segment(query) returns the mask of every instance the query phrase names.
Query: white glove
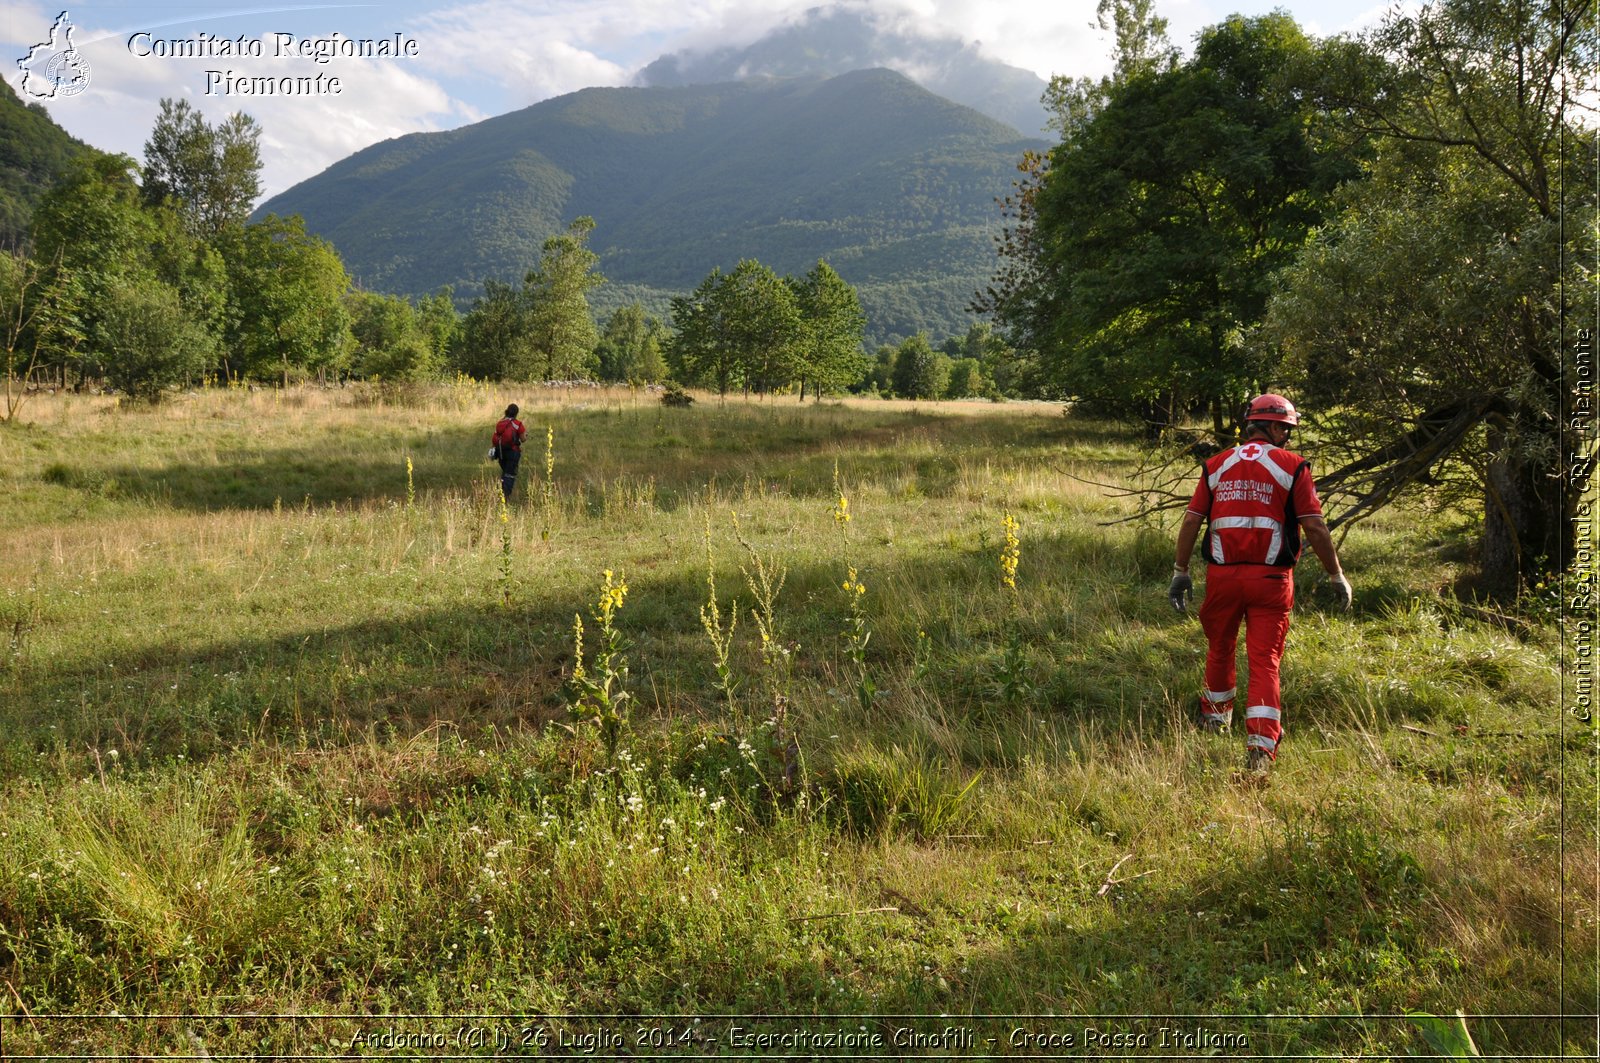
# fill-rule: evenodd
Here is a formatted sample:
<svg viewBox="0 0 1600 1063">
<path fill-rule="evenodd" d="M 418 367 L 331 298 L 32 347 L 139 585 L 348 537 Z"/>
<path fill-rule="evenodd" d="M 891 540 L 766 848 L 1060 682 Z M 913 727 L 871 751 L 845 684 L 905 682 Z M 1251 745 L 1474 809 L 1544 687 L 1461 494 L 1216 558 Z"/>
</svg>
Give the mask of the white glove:
<svg viewBox="0 0 1600 1063">
<path fill-rule="evenodd" d="M 1342 612 L 1347 612 L 1351 609 L 1353 597 L 1353 587 L 1341 571 L 1340 573 L 1328 577 L 1333 590 L 1335 603 L 1338 610 Z"/>
<path fill-rule="evenodd" d="M 1186 611 L 1185 604 L 1187 599 L 1192 593 L 1193 585 L 1191 577 L 1187 572 L 1174 572 L 1167 594 L 1168 600 L 1174 610 L 1180 614 Z"/>
</svg>

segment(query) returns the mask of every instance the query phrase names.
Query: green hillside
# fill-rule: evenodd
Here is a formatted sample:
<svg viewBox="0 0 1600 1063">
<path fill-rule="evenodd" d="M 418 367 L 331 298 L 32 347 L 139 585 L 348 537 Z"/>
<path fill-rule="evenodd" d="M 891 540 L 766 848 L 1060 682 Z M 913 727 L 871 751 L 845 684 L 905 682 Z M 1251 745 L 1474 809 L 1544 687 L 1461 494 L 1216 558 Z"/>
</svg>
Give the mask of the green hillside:
<svg viewBox="0 0 1600 1063">
<path fill-rule="evenodd" d="M 0 246 L 15 247 L 24 239 L 28 231 L 34 204 L 76 153 L 88 149 L 58 126 L 41 106 L 24 104 L 10 85 L 0 80 Z"/>
<path fill-rule="evenodd" d="M 536 260 L 541 241 L 581 214 L 597 219 L 591 242 L 611 283 L 597 292 L 598 309 L 638 297 L 654 306 L 695 285 L 710 269 L 753 256 L 782 273 L 800 273 L 824 257 L 863 292 L 875 341 L 925 328 L 937 334 L 965 328 L 962 307 L 990 271 L 997 196 L 1008 190 L 1015 162 L 1025 148 L 1042 146 L 994 120 L 938 97 L 893 72 L 873 69 L 825 79 L 773 80 L 688 87 L 588 89 L 451 132 L 414 134 L 368 148 L 265 203 L 259 211 L 303 215 L 309 229 L 333 241 L 359 283 L 376 290 L 418 295 L 454 283 L 459 298 L 470 299 L 488 279 L 517 280 Z"/>
</svg>

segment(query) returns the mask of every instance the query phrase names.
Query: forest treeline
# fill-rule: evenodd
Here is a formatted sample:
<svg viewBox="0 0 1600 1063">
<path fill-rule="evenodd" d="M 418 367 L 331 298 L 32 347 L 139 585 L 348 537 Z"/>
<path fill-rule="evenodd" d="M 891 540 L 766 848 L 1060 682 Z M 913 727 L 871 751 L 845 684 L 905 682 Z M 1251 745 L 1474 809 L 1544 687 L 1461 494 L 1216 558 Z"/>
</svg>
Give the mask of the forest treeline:
<svg viewBox="0 0 1600 1063">
<path fill-rule="evenodd" d="M 418 300 L 360 289 L 329 242 L 308 233 L 299 217 L 249 219 L 260 190 L 259 126 L 242 112 L 213 125 L 184 101 L 164 100 L 141 160 L 83 149 L 34 205 L 23 245 L 0 257 L 0 297 L 5 300 L 6 418 L 17 412 L 30 381 L 106 385 L 141 400 L 157 400 L 170 389 L 200 384 L 347 380 L 422 381 L 463 374 L 482 379 L 557 380 L 587 379 L 642 384 L 663 382 L 768 393 L 797 387 L 809 395 L 869 390 L 920 398 L 1017 395 L 1012 352 L 996 341 L 988 325 L 976 325 L 936 349 L 920 334 L 869 357 L 863 351 L 865 319 L 857 292 L 823 261 L 800 277 L 782 277 L 752 259 L 724 274 L 718 267 L 663 320 L 631 303 L 596 323 L 588 296 L 604 279 L 586 242 L 595 222 L 584 216 L 545 241 L 521 281 L 491 280 L 463 314 L 448 287 Z"/>
</svg>

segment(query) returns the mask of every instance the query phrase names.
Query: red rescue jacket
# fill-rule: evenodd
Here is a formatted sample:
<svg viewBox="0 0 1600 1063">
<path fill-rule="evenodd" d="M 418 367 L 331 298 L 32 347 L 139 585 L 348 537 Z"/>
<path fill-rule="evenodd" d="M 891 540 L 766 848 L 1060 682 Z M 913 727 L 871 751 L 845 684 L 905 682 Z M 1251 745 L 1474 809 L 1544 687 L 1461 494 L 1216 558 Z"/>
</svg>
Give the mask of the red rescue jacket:
<svg viewBox="0 0 1600 1063">
<path fill-rule="evenodd" d="M 1299 518 L 1323 513 L 1306 460 L 1299 455 L 1264 441 L 1251 441 L 1224 451 L 1208 460 L 1188 508 L 1208 519 L 1202 554 L 1212 565 L 1253 564 L 1293 567 L 1301 551 Z"/>
</svg>

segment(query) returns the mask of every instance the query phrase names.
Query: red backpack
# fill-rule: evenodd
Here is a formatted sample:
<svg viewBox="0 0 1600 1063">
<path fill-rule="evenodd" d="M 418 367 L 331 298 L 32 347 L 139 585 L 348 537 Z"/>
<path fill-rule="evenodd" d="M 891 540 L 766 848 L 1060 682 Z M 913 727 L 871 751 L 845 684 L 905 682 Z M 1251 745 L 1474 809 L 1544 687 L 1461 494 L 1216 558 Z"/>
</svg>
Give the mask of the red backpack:
<svg viewBox="0 0 1600 1063">
<path fill-rule="evenodd" d="M 503 453 L 512 452 L 520 452 L 520 444 L 525 434 L 525 428 L 519 420 L 507 417 L 498 422 L 495 428 L 489 453 L 489 460 L 499 460 Z"/>
<path fill-rule="evenodd" d="M 504 418 L 496 426 L 493 442 L 497 447 L 512 450 L 520 450 L 520 444 L 525 434 L 525 428 L 519 420 L 512 418 Z"/>
</svg>

